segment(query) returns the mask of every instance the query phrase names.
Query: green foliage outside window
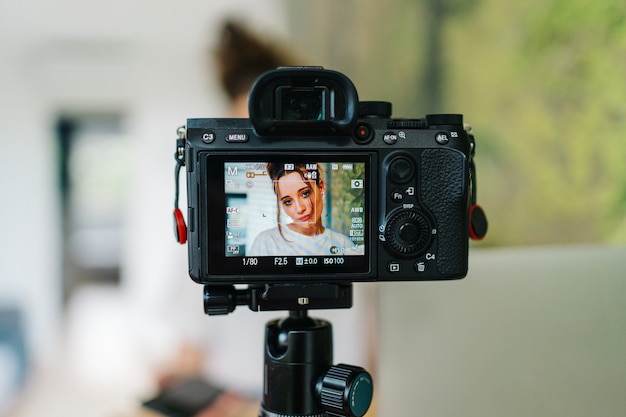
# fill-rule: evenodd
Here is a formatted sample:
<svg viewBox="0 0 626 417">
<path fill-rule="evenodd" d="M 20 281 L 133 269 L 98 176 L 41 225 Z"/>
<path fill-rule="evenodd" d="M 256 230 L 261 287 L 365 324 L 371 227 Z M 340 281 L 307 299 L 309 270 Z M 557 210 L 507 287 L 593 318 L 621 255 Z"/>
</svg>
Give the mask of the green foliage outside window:
<svg viewBox="0 0 626 417">
<path fill-rule="evenodd" d="M 490 231 L 482 245 L 506 245 L 599 242 L 626 242 L 626 3 L 621 0 L 594 2 L 583 0 L 534 0 L 513 3 L 493 0 L 347 1 L 292 2 L 295 47 L 306 46 L 308 62 L 344 72 L 354 81 L 361 99 L 392 101 L 396 117 L 421 117 L 427 113 L 463 113 L 476 134 L 479 199 L 490 218 Z"/>
</svg>

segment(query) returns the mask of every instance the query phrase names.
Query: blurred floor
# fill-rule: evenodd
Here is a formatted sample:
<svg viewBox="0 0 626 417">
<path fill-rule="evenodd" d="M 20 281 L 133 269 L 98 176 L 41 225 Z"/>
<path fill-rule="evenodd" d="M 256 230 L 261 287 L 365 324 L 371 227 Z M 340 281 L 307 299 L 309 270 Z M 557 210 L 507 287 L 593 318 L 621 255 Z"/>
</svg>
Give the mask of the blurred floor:
<svg viewBox="0 0 626 417">
<path fill-rule="evenodd" d="M 69 417 L 89 416 L 96 417 L 107 417 L 127 415 L 136 411 L 141 400 L 153 394 L 156 388 L 154 379 L 141 355 L 133 333 L 133 321 L 127 304 L 117 288 L 104 286 L 84 287 L 71 300 L 64 323 L 62 341 L 59 346 L 50 347 L 55 359 L 44 364 L 35 364 L 30 371 L 27 381 L 13 409 L 7 416 L 14 417 L 60 416 Z"/>
<path fill-rule="evenodd" d="M 626 247 L 596 246 L 514 248 L 473 251 L 470 256 L 470 275 L 461 281 L 380 284 L 379 350 L 377 358 L 374 414 L 401 416 L 420 414 L 438 417 L 457 415 L 486 416 L 619 416 L 626 415 L 626 405 L 622 390 L 626 385 L 626 313 L 626 279 Z M 72 302 L 65 324 L 63 344 L 57 347 L 58 361 L 33 369 L 16 409 L 8 417 L 62 416 L 67 417 L 136 417 L 140 402 L 156 393 L 153 376 L 136 337 L 128 305 L 114 288 L 85 288 Z"/>
</svg>

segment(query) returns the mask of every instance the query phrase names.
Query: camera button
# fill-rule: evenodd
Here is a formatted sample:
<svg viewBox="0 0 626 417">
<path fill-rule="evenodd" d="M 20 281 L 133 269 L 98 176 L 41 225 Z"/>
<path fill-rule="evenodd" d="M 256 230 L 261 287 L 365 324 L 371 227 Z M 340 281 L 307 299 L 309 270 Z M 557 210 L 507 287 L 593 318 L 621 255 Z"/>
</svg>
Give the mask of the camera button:
<svg viewBox="0 0 626 417">
<path fill-rule="evenodd" d="M 444 145 L 448 143 L 449 141 L 449 136 L 447 132 L 440 132 L 436 134 L 435 138 L 436 142 L 440 144 L 440 145 Z"/>
<path fill-rule="evenodd" d="M 399 203 L 403 201 L 404 199 L 404 195 L 401 191 L 397 190 L 394 190 L 391 194 L 391 198 L 394 202 Z"/>
<path fill-rule="evenodd" d="M 249 138 L 247 134 L 243 133 L 229 133 L 228 135 L 227 133 L 225 140 L 229 143 L 242 143 L 247 142 Z"/>
<path fill-rule="evenodd" d="M 405 183 L 411 179 L 415 171 L 415 168 L 411 160 L 403 156 L 400 156 L 393 159 L 390 164 L 388 169 L 390 177 L 394 182 L 399 183 Z"/>
<path fill-rule="evenodd" d="M 398 137 L 396 133 L 392 132 L 388 132 L 383 135 L 383 141 L 387 144 L 392 145 L 396 143 L 398 139 Z"/>
<path fill-rule="evenodd" d="M 416 272 L 421 274 L 427 272 L 428 266 L 429 265 L 425 262 L 423 261 L 419 261 L 415 263 L 414 266 Z"/>
<path fill-rule="evenodd" d="M 208 131 L 205 132 L 204 131 L 201 137 L 203 142 L 206 143 L 211 143 L 215 140 L 216 136 L 214 132 Z"/>
<path fill-rule="evenodd" d="M 373 131 L 368 124 L 359 124 L 355 130 L 355 138 L 359 143 L 363 143 L 363 144 L 368 142 L 372 139 L 373 135 Z"/>
<path fill-rule="evenodd" d="M 401 266 L 399 262 L 395 261 L 391 261 L 388 265 L 388 268 L 389 272 L 394 273 L 399 273 L 401 270 Z"/>
</svg>

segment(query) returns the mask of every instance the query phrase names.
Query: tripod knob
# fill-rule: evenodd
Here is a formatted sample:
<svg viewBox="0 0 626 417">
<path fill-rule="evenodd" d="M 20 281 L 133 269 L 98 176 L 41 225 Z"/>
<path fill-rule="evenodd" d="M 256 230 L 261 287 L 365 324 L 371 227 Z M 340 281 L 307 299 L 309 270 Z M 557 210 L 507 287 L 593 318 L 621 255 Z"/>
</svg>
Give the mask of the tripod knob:
<svg viewBox="0 0 626 417">
<path fill-rule="evenodd" d="M 359 367 L 343 364 L 331 366 L 321 378 L 317 387 L 321 402 L 323 407 L 329 415 L 344 417 L 362 417 L 367 411 L 370 405 L 373 394 L 373 383 L 371 375 L 364 369 Z"/>
</svg>

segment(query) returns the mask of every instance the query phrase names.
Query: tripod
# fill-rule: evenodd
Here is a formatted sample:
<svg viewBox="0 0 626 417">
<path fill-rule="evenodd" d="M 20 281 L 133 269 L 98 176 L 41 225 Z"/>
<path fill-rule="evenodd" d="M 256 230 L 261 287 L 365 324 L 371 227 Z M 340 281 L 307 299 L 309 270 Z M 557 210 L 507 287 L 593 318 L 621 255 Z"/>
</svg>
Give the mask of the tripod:
<svg viewBox="0 0 626 417">
<path fill-rule="evenodd" d="M 370 374 L 363 368 L 344 364 L 332 365 L 333 353 L 332 326 L 330 322 L 309 317 L 308 310 L 322 305 L 343 308 L 351 306 L 352 294 L 352 284 L 341 285 L 317 284 L 289 285 L 253 287 L 238 291 L 233 287 L 205 287 L 205 310 L 209 315 L 231 313 L 236 306 L 246 304 L 255 311 L 284 309 L 289 311 L 288 317 L 267 322 L 265 330 L 264 374 L 263 398 L 259 415 L 263 417 L 317 417 L 334 416 L 361 417 L 367 412 L 373 395 L 373 383 Z"/>
</svg>

